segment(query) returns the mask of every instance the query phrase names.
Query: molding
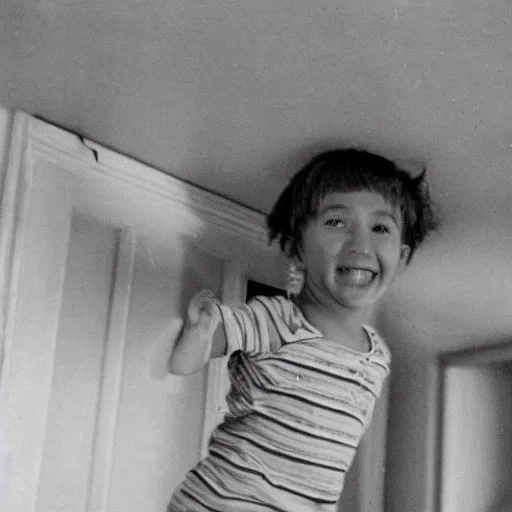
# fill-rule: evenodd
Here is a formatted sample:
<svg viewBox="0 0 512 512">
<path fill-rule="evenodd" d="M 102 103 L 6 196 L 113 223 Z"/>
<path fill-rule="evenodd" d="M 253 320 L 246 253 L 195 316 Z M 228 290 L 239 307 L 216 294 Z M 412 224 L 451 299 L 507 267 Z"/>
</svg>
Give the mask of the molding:
<svg viewBox="0 0 512 512">
<path fill-rule="evenodd" d="M 8 163 L 9 149 L 11 142 L 11 136 L 13 131 L 14 113 L 4 108 L 0 104 L 0 198 L 3 192 L 3 186 Z"/>
<path fill-rule="evenodd" d="M 120 230 L 117 245 L 111 300 L 109 307 L 110 313 L 107 330 L 107 337 L 103 365 L 102 376 L 94 435 L 92 463 L 90 476 L 86 510 L 91 512 L 108 510 L 108 501 L 117 423 L 122 381 L 125 349 L 126 343 L 126 329 L 128 320 L 133 272 L 135 259 L 136 239 L 128 230 Z"/>
<path fill-rule="evenodd" d="M 0 390 L 5 379 L 6 363 L 8 347 L 8 334 L 13 328 L 13 316 L 12 307 L 16 303 L 17 293 L 17 278 L 19 274 L 19 260 L 17 256 L 23 243 L 23 235 L 29 197 L 30 181 L 26 174 L 29 144 L 29 116 L 23 113 L 16 113 L 12 126 L 12 131 L 5 177 L 0 206 L 0 363 Z"/>
<path fill-rule="evenodd" d="M 440 363 L 443 367 L 450 366 L 480 365 L 485 364 L 498 363 L 508 361 L 512 361 L 512 341 L 496 345 L 489 345 L 477 348 L 454 351 L 443 353 L 439 356 Z"/>
<path fill-rule="evenodd" d="M 53 157 L 51 161 L 78 161 L 86 163 L 88 172 L 94 171 L 105 177 L 121 181 L 161 197 L 188 209 L 192 209 L 205 222 L 226 228 L 240 236 L 263 245 L 268 245 L 268 241 L 264 215 L 241 205 L 173 177 L 163 172 L 106 148 L 95 142 L 30 116 L 29 121 L 29 133 L 32 140 L 34 149 L 42 155 Z"/>
<path fill-rule="evenodd" d="M 425 512 L 437 512 L 440 510 L 441 488 L 442 446 L 443 440 L 442 436 L 443 388 L 444 390 L 443 382 L 444 374 L 440 360 L 437 357 L 431 367 L 427 377 L 427 418 L 428 416 L 426 451 L 426 460 Z"/>
<path fill-rule="evenodd" d="M 210 360 L 207 371 L 207 382 L 204 415 L 203 429 L 201 445 L 201 458 L 207 455 L 209 439 L 213 430 L 223 418 L 226 411 L 224 408 L 225 404 L 226 387 L 229 379 L 226 368 L 227 357 L 223 357 Z M 225 261 L 222 270 L 221 298 L 223 303 L 236 302 L 243 302 L 245 284 L 244 280 L 245 278 L 242 266 L 239 261 Z"/>
</svg>

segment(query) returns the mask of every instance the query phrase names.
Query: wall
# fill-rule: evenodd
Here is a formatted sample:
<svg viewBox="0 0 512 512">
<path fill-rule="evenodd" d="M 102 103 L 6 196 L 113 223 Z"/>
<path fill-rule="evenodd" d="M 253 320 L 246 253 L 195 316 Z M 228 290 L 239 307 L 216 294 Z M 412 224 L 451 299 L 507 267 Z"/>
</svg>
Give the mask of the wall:
<svg viewBox="0 0 512 512">
<path fill-rule="evenodd" d="M 393 359 L 390 383 L 390 397 L 387 442 L 385 485 L 385 512 L 435 512 L 435 470 L 436 444 L 435 433 L 439 392 L 438 385 L 437 352 L 451 349 L 450 343 L 459 332 L 448 329 L 443 330 L 433 320 L 428 309 L 415 303 L 412 296 L 399 296 L 392 292 L 385 300 L 377 316 L 377 327 L 391 348 Z M 460 506 L 455 506 L 453 500 L 443 509 L 447 512 L 469 511 L 490 512 L 504 512 L 512 497 L 507 495 L 512 479 L 512 440 L 503 433 L 512 431 L 512 405 L 510 398 L 512 391 L 512 365 L 493 372 L 481 369 L 477 376 L 455 378 L 460 393 L 467 388 L 473 390 L 478 399 L 464 410 L 461 402 L 452 418 L 461 420 L 447 444 L 453 447 L 453 465 L 465 460 L 465 468 L 470 472 L 466 475 L 453 468 L 448 476 L 452 495 L 456 492 L 457 482 L 462 482 L 465 489 L 473 487 L 478 491 L 472 500 L 475 509 L 465 503 Z M 474 472 L 474 465 L 467 465 L 468 455 L 461 451 L 456 442 L 465 431 L 467 441 L 475 437 L 477 432 L 486 434 L 487 446 L 480 452 L 482 464 L 487 464 L 485 485 L 481 472 Z M 490 407 L 496 414 L 494 423 L 484 419 L 483 407 Z M 472 420 L 473 430 L 465 429 L 468 416 Z M 475 425 L 474 420 L 477 413 L 481 421 Z M 473 477 L 475 485 L 468 484 Z M 486 446 L 483 440 L 479 446 Z M 508 405 L 498 407 L 498 403 Z"/>
<path fill-rule="evenodd" d="M 425 330 L 419 328 L 420 319 L 414 317 L 396 297 L 390 297 L 384 304 L 378 316 L 377 327 L 392 351 L 392 371 L 390 381 L 390 396 L 389 400 L 385 482 L 385 512 L 402 512 L 406 511 L 431 512 L 431 475 L 433 459 L 432 446 L 434 420 L 434 413 L 437 402 L 432 398 L 436 396 L 434 385 L 435 356 L 432 351 L 433 341 Z"/>
</svg>

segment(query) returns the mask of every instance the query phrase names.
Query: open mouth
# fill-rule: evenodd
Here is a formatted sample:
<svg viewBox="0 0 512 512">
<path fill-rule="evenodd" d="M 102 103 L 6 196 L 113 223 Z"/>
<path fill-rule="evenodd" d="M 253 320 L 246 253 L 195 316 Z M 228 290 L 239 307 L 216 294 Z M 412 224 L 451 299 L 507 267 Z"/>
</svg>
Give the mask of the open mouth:
<svg viewBox="0 0 512 512">
<path fill-rule="evenodd" d="M 370 284 L 373 280 L 377 274 L 377 273 L 369 269 L 358 268 L 348 267 L 337 267 L 337 271 L 338 275 L 344 283 L 352 285 L 361 286 L 366 286 Z"/>
</svg>

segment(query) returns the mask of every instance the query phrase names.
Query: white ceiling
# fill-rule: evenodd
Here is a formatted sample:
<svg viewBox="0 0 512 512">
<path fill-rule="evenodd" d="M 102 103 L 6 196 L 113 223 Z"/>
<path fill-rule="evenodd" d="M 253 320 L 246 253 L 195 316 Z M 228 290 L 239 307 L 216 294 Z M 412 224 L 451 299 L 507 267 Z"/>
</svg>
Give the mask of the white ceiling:
<svg viewBox="0 0 512 512">
<path fill-rule="evenodd" d="M 432 191 L 440 210 L 443 230 L 429 242 L 396 287 L 395 299 L 441 349 L 512 339 L 512 31 L 512 6 L 508 0 L 188 0 L 4 0 L 0 5 L 0 103 L 10 108 L 23 109 L 162 170 L 262 212 L 268 212 L 279 191 L 305 159 L 318 150 L 340 145 L 357 145 L 406 162 L 413 170 L 426 163 Z"/>
</svg>

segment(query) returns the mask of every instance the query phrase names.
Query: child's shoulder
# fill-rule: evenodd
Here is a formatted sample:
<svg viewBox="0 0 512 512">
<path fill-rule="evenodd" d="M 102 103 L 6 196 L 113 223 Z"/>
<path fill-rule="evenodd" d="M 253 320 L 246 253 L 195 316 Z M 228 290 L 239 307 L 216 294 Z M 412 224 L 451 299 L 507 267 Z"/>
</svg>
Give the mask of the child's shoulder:
<svg viewBox="0 0 512 512">
<path fill-rule="evenodd" d="M 262 306 L 266 308 L 269 312 L 273 311 L 282 315 L 292 311 L 294 304 L 286 297 L 278 294 L 269 296 L 265 295 L 257 295 L 253 297 L 248 301 L 248 305 L 255 307 Z"/>
<path fill-rule="evenodd" d="M 251 298 L 248 304 L 249 308 L 256 312 L 264 313 L 271 321 L 278 326 L 283 323 L 289 327 L 297 324 L 300 313 L 293 302 L 286 297 L 279 295 L 266 296 L 264 295 L 258 295 Z"/>
<path fill-rule="evenodd" d="M 256 296 L 251 299 L 248 304 L 252 309 L 264 310 L 268 317 L 271 321 L 284 341 L 288 342 L 313 338 L 323 337 L 319 331 L 307 321 L 295 303 L 286 297 L 279 295 L 271 296 Z"/>
</svg>

